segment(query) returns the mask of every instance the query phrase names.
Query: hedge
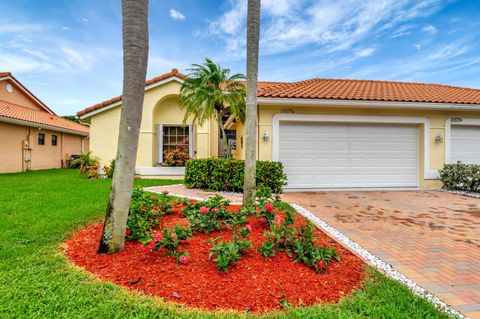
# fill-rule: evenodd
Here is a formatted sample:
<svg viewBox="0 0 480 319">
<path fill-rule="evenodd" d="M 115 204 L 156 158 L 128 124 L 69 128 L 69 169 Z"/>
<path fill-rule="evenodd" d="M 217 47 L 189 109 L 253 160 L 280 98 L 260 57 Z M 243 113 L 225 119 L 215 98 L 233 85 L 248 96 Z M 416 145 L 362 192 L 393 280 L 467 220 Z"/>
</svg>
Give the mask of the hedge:
<svg viewBox="0 0 480 319">
<path fill-rule="evenodd" d="M 211 158 L 209 159 L 202 159 L 190 160 L 186 162 L 185 178 L 184 183 L 187 188 L 193 188 L 214 191 L 243 192 L 244 170 L 244 160 Z M 287 177 L 283 172 L 283 166 L 281 162 L 261 161 L 257 161 L 256 178 L 257 187 L 265 186 L 270 188 L 273 193 L 281 193 L 283 188 L 286 184 Z"/>
<path fill-rule="evenodd" d="M 480 192 L 480 165 L 474 164 L 464 164 L 460 162 L 454 164 L 448 164 L 444 165 L 444 168 L 439 171 L 440 175 L 439 179 L 443 182 L 443 188 L 451 190 L 465 191 L 470 192 Z"/>
</svg>

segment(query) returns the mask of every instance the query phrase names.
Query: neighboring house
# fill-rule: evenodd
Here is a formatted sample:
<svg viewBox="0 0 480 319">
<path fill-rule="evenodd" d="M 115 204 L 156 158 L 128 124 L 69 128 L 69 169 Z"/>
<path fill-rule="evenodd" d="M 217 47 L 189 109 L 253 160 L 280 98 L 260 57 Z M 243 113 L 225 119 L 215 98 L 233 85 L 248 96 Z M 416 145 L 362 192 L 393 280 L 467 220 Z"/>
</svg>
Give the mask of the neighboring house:
<svg viewBox="0 0 480 319">
<path fill-rule="evenodd" d="M 15 172 L 30 170 L 53 168 L 60 168 L 71 156 L 88 150 L 88 139 L 89 131 L 88 127 L 62 118 L 58 116 L 15 78 L 9 72 L 0 72 L 0 173 Z"/>
<path fill-rule="evenodd" d="M 295 189 L 377 187 L 439 187 L 438 171 L 444 164 L 460 161 L 467 163 L 480 163 L 480 90 L 433 84 L 356 80 L 313 79 L 299 82 L 259 82 L 258 93 L 258 160 L 282 161 L 288 178 L 288 188 Z M 145 96 L 137 160 L 137 174 L 146 177 L 179 174 L 183 172 L 157 166 L 162 164 L 164 150 L 179 146 L 189 151 L 193 158 L 219 157 L 219 139 L 218 126 L 212 121 L 199 128 L 190 121 L 183 123 L 183 114 L 178 105 L 179 90 L 185 76 L 175 70 L 146 82 Z M 116 154 L 121 102 L 121 96 L 85 109 L 77 113 L 80 118 L 91 123 L 91 150 L 107 164 Z M 226 124 L 235 140 L 237 149 L 233 156 L 242 159 L 244 155 L 244 126 L 227 119 Z"/>
</svg>

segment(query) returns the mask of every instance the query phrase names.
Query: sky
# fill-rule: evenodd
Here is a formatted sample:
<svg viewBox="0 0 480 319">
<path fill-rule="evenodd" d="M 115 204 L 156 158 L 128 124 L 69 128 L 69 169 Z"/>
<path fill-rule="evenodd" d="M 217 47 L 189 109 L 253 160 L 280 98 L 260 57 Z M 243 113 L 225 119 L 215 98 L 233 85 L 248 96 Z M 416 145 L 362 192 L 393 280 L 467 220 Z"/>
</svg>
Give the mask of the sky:
<svg viewBox="0 0 480 319">
<path fill-rule="evenodd" d="M 435 83 L 480 88 L 480 0 L 335 0 L 262 0 L 259 72 L 259 80 L 280 81 L 299 81 L 314 78 L 373 79 Z M 121 0 L 116 0 L 0 0 L 0 72 L 9 71 L 43 101 L 60 115 L 74 114 L 84 108 L 122 94 L 122 81 Z M 246 0 L 150 0 L 149 19 L 150 45 L 147 79 L 177 69 L 186 74 L 192 63 L 201 63 L 206 56 L 235 73 L 245 73 L 246 13 Z"/>
</svg>

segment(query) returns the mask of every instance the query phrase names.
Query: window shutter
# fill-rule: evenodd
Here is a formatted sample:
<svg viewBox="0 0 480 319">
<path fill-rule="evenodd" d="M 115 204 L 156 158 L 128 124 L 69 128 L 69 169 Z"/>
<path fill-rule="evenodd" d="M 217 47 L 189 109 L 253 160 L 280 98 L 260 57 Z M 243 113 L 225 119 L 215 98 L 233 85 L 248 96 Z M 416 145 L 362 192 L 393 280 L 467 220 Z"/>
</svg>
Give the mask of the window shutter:
<svg viewBox="0 0 480 319">
<path fill-rule="evenodd" d="M 194 128 L 193 124 L 189 124 L 189 157 L 192 158 L 194 157 Z"/>
<path fill-rule="evenodd" d="M 158 124 L 156 125 L 157 145 L 157 164 L 161 164 L 163 161 L 163 124 Z"/>
</svg>

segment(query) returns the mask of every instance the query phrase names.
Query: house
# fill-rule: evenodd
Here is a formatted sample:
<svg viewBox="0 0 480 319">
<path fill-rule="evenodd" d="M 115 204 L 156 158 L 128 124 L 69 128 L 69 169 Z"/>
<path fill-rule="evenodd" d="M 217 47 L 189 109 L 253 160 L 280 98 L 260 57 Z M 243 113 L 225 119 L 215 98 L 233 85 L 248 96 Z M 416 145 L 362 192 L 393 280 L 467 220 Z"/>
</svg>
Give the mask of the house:
<svg viewBox="0 0 480 319">
<path fill-rule="evenodd" d="M 31 92 L 9 72 L 0 72 L 0 173 L 18 172 L 30 170 L 53 168 L 60 168 L 65 161 L 70 159 L 71 155 L 78 154 L 88 150 L 89 127 L 65 119 L 58 116 L 46 105 Z"/>
<path fill-rule="evenodd" d="M 326 79 L 313 79 L 299 82 L 258 82 L 258 160 L 282 161 L 288 178 L 288 189 L 349 188 L 439 187 L 438 171 L 444 164 L 459 161 L 467 163 L 480 163 L 480 90 L 436 84 L 358 80 Z M 185 76 L 174 69 L 170 72 L 146 82 L 136 173 L 143 177 L 180 176 L 184 173 L 181 168 L 161 167 L 165 149 L 180 146 L 189 151 L 191 157 L 200 158 L 221 156 L 219 149 L 219 130 L 214 120 L 199 127 L 190 121 L 183 123 L 183 115 L 178 103 L 179 91 Z M 120 116 L 121 96 L 87 108 L 77 113 L 81 119 L 90 123 L 91 137 L 91 150 L 106 163 L 115 158 Z M 244 159 L 244 125 L 225 119 L 225 126 L 230 132 L 231 145 L 236 146 L 234 158 Z"/>
</svg>

